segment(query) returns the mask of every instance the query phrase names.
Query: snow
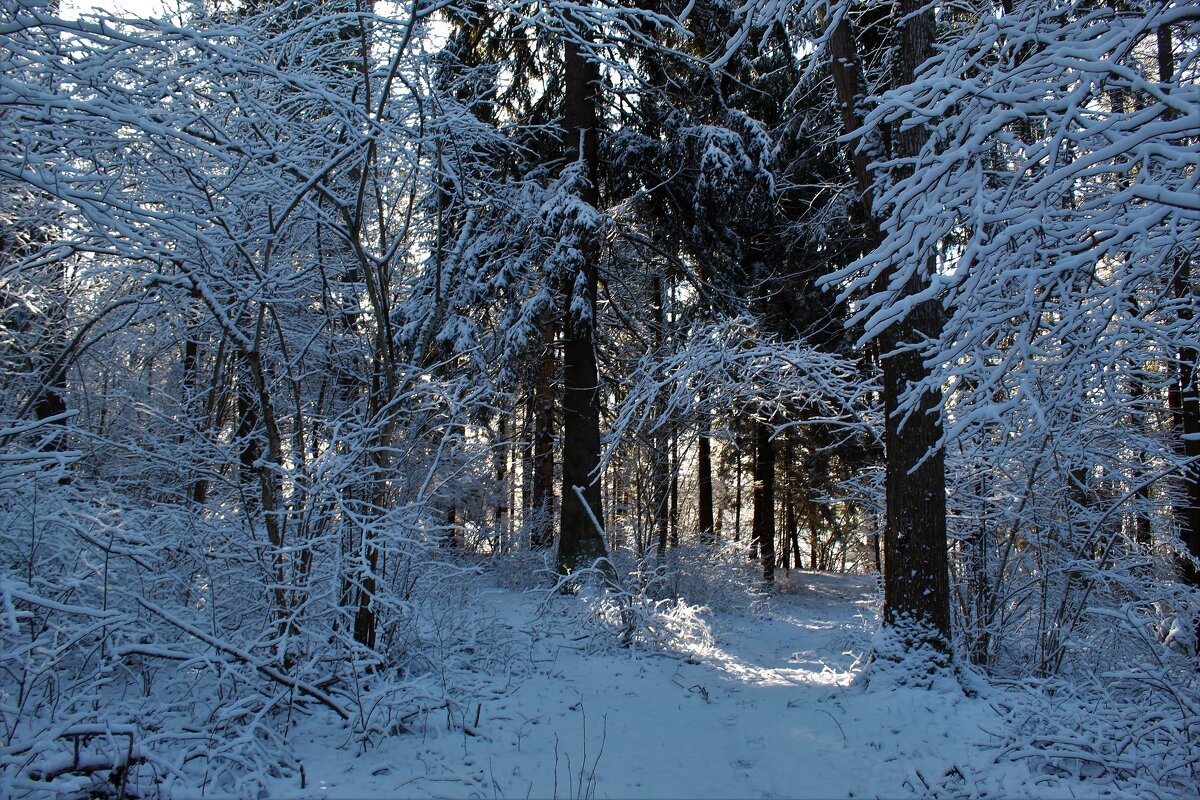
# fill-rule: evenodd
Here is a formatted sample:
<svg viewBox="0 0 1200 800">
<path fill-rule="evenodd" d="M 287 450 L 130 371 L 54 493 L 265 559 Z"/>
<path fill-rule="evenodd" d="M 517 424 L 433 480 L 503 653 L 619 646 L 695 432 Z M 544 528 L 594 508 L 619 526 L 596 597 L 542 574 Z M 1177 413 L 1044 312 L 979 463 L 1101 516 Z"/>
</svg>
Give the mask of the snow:
<svg viewBox="0 0 1200 800">
<path fill-rule="evenodd" d="M 987 701 L 954 691 L 894 688 L 880 691 L 854 682 L 875 625 L 876 586 L 872 577 L 794 572 L 787 579 L 796 591 L 761 597 L 747 608 L 713 613 L 683 606 L 682 621 L 666 649 L 604 647 L 577 627 L 580 599 L 490 587 L 479 597 L 521 644 L 519 676 L 497 676 L 493 694 L 464 709 L 469 734 L 446 706 L 430 710 L 410 734 L 388 737 L 363 753 L 344 728 L 332 726 L 328 717 L 311 717 L 295 732 L 296 753 L 305 768 L 305 790 L 292 780 L 271 787 L 271 797 L 305 797 L 891 797 L 923 792 L 920 778 L 941 778 L 953 767 L 973 773 L 985 769 L 988 729 L 1000 727 L 999 714 Z"/>
<path fill-rule="evenodd" d="M 1200 692 L 1194 636 L 1200 592 L 1178 580 L 1180 509 L 1196 458 L 1174 435 L 1172 395 L 1196 367 L 1195 246 L 1200 237 L 1196 8 L 1173 0 L 1127 7 L 1024 1 L 945 22 L 940 50 L 914 75 L 889 88 L 877 52 L 847 60 L 865 78 L 841 141 L 862 144 L 882 245 L 823 280 L 850 301 L 865 342 L 926 302 L 946 312 L 939 336 L 895 343 L 922 355 L 927 375 L 899 399 L 902 413 L 942 396 L 957 653 L 986 664 L 987 680 L 964 666 L 934 670 L 901 625 L 880 633 L 874 578 L 791 572 L 764 594 L 740 548 L 721 562 L 700 544 L 671 551 L 663 575 L 630 573 L 618 592 L 548 593 L 510 550 L 546 512 L 529 509 L 526 390 L 571 320 L 597 328 L 610 462 L 628 478 L 698 431 L 740 453 L 737 420 L 823 427 L 850 445 L 847 489 L 808 487 L 807 504 L 852 501 L 863 519 L 837 532 L 864 550 L 885 502 L 879 400 L 868 353 L 781 339 L 747 313 L 763 289 L 754 251 L 791 247 L 808 228 L 835 267 L 848 196 L 791 217 L 799 157 L 779 136 L 802 135 L 734 108 L 681 102 L 661 131 L 607 106 L 609 175 L 557 161 L 552 102 L 524 112 L 484 85 L 515 83 L 548 101 L 555 93 L 553 37 L 567 36 L 604 63 L 606 94 L 636 105 L 644 55 L 685 32 L 664 16 L 618 4 L 435 4 L 365 12 L 267 3 L 255 14 L 169 21 L 58 18 L 54 3 L 21 0 L 4 6 L 0 173 L 0 376 L 0 632 L 0 797 L 111 795 L 237 797 L 1200 796 Z M 528 69 L 489 63 L 461 82 L 437 11 L 508 20 L 493 32 L 531 37 Z M 844 20 L 853 3 L 715 2 L 738 17 L 722 65 L 754 36 L 752 16 L 804 37 L 795 9 Z M 630 560 L 650 505 L 613 488 L 610 557 Z M 736 67 L 750 81 L 716 105 L 757 94 L 809 116 L 818 137 L 826 110 L 776 94 L 766 61 Z M 644 281 L 687 276 L 667 289 L 669 329 L 652 348 Z M 921 152 L 887 153 L 888 131 L 928 127 Z M 675 221 L 642 214 L 662 191 Z M 31 422 L 45 399 L 78 407 Z M 797 55 L 825 45 L 791 38 Z"/>
</svg>

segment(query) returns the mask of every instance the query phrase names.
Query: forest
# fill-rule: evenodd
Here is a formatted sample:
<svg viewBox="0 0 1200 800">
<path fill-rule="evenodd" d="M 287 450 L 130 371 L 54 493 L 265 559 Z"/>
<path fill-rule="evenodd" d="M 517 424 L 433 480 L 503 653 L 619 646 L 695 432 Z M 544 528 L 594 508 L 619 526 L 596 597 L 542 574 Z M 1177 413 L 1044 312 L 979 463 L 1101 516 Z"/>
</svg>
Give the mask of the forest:
<svg viewBox="0 0 1200 800">
<path fill-rule="evenodd" d="M 0 797 L 1196 797 L 1200 782 L 1200 5 L 1178 0 L 198 0 L 134 11 L 71 8 L 57 0 L 0 0 Z"/>
</svg>

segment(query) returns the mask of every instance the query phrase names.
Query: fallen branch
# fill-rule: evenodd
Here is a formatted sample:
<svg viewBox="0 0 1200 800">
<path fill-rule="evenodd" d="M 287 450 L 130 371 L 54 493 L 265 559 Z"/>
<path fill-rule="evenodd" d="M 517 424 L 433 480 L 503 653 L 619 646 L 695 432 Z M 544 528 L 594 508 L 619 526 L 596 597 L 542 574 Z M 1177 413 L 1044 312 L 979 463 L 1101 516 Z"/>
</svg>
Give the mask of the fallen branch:
<svg viewBox="0 0 1200 800">
<path fill-rule="evenodd" d="M 132 766 L 146 763 L 146 758 L 135 751 L 130 754 L 115 759 L 101 754 L 97 755 L 90 754 L 81 756 L 61 758 L 53 762 L 49 762 L 29 770 L 28 777 L 34 781 L 51 782 L 65 775 L 91 775 L 97 772 L 125 770 Z"/>
<path fill-rule="evenodd" d="M 250 653 L 220 640 L 177 618 L 141 597 L 136 597 L 137 601 L 142 607 L 183 631 L 218 650 L 247 664 L 269 679 L 294 689 L 326 706 L 344 720 L 350 720 L 350 714 L 335 700 L 317 687 L 284 674 L 274 667 L 260 662 Z"/>
</svg>

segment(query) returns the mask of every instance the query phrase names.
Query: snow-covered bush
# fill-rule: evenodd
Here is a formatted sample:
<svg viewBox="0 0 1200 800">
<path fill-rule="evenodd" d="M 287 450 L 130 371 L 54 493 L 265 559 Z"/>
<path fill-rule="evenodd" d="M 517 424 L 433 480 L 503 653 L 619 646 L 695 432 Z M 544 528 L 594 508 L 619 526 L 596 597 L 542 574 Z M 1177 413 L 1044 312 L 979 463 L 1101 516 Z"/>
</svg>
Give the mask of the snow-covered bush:
<svg viewBox="0 0 1200 800">
<path fill-rule="evenodd" d="M 761 568 L 748 558 L 748 546 L 743 542 L 722 540 L 711 544 L 690 541 L 669 549 L 662 558 L 650 558 L 630 576 L 637 577 L 644 593 L 653 598 L 673 600 L 709 608 L 716 611 L 749 610 L 766 590 L 762 587 L 755 588 L 761 579 Z M 779 572 L 776 580 L 790 581 L 789 575 Z"/>
<path fill-rule="evenodd" d="M 286 4 L 244 14 L 162 21 L 59 17 L 48 4 L 1 2 L 2 52 L 0 290 L 4 326 L 0 339 L 0 553 L 0 795 L 73 790 L 103 792 L 106 782 L 128 781 L 130 789 L 253 795 L 266 779 L 300 770 L 287 738 L 297 716 L 320 713 L 364 744 L 393 729 L 413 728 L 412 707 L 464 705 L 476 671 L 508 664 L 503 629 L 454 589 L 465 568 L 441 553 L 462 529 L 454 509 L 486 504 L 479 479 L 495 466 L 474 414 L 491 385 L 438 362 L 469 346 L 470 325 L 451 314 L 425 324 L 413 310 L 425 303 L 405 247 L 392 244 L 392 210 L 412 200 L 394 174 L 422 182 L 431 170 L 426 143 L 413 144 L 409 126 L 448 124 L 421 117 L 431 86 L 426 33 L 403 20 L 314 6 L 299 25 Z M 383 63 L 346 42 L 350 16 L 390 55 Z M 448 96 L 439 107 L 466 137 L 471 115 Z M 369 224 L 346 219 L 346 208 L 371 209 Z M 412 338 L 395 331 L 401 317 L 419 323 Z M 378 181 L 366 187 L 364 156 Z"/>
</svg>

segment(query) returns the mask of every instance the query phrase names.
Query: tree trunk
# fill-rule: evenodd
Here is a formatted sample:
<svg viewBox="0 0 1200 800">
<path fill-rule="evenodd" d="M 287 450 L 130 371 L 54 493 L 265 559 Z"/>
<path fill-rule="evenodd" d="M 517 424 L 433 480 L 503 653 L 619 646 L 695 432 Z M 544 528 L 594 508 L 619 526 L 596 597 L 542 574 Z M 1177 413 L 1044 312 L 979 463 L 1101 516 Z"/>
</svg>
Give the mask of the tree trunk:
<svg viewBox="0 0 1200 800">
<path fill-rule="evenodd" d="M 949 657 L 950 621 L 945 495 L 944 455 L 941 446 L 940 393 L 927 391 L 906 420 L 898 401 L 910 384 L 924 379 L 927 373 L 920 354 L 906 350 L 884 358 L 887 521 L 884 532 L 885 582 L 885 623 L 905 628 L 913 646 L 927 644 Z M 886 337 L 888 350 L 924 335 L 936 335 L 938 310 L 927 303 L 917 307 Z"/>
<path fill-rule="evenodd" d="M 885 415 L 886 485 L 886 522 L 884 532 L 884 622 L 906 652 L 928 648 L 934 667 L 950 661 L 950 612 L 946 523 L 944 454 L 940 445 L 942 393 L 934 388 L 903 409 L 899 402 L 911 384 L 923 382 L 929 375 L 920 353 L 908 347 L 914 343 L 939 338 L 942 322 L 940 305 L 927 301 L 913 307 L 905 317 L 890 326 L 880 337 Z M 891 85 L 903 86 L 913 81 L 918 66 L 933 54 L 935 19 L 932 9 L 915 0 L 898 0 L 893 9 L 898 31 Z M 860 128 L 864 80 L 849 22 L 843 18 L 830 38 L 833 71 L 847 131 Z M 876 246 L 883 236 L 872 208 L 872 177 L 864 164 L 878 149 L 874 140 L 867 140 L 853 154 L 854 169 L 863 201 L 869 242 Z M 895 158 L 916 157 L 929 134 L 922 126 L 897 130 L 892 138 Z M 897 300 L 918 293 L 935 266 L 932 252 Z M 904 178 L 903 170 L 896 170 L 890 180 Z"/>
<path fill-rule="evenodd" d="M 820 542 L 819 532 L 820 528 L 815 507 L 809 502 L 807 510 L 807 520 L 809 528 L 809 537 L 810 569 L 816 571 L 821 569 Z"/>
<path fill-rule="evenodd" d="M 186 319 L 187 331 L 182 356 L 182 409 L 194 423 L 196 429 L 208 433 L 207 421 L 212 418 L 208 408 L 216 391 L 215 384 L 210 390 L 209 403 L 200 403 L 200 396 L 205 393 L 200 388 L 200 370 L 203 354 L 203 344 L 197 330 L 200 324 L 201 299 L 199 290 L 194 288 L 190 293 Z M 208 491 L 208 480 L 201 475 L 196 477 L 188 488 L 188 498 L 197 508 L 205 503 Z M 178 441 L 181 445 L 186 443 L 188 434 L 181 432 Z"/>
<path fill-rule="evenodd" d="M 791 495 L 792 491 L 789 483 L 784 492 L 783 509 L 783 537 L 781 553 L 781 565 L 787 571 L 792 570 L 792 544 L 796 522 L 794 503 Z M 799 560 L 796 559 L 796 568 L 800 568 Z"/>
<path fill-rule="evenodd" d="M 714 545 L 716 541 L 716 533 L 713 510 L 713 490 L 711 456 L 711 443 L 706 431 L 701 431 L 698 442 L 698 511 L 699 519 L 698 532 L 700 541 L 706 545 Z"/>
<path fill-rule="evenodd" d="M 255 465 L 261 455 L 261 444 L 258 437 L 259 420 L 257 406 L 248 375 L 244 368 L 237 377 L 236 390 L 236 402 L 237 424 L 234 435 L 238 448 L 239 476 L 247 516 L 258 510 L 257 494 L 254 489 Z"/>
<path fill-rule="evenodd" d="M 735 493 L 734 516 L 734 529 L 733 538 L 734 542 L 740 542 L 742 501 L 742 453 L 739 443 L 735 440 L 734 444 L 735 456 Z"/>
<path fill-rule="evenodd" d="M 669 455 L 670 439 L 664 419 L 666 412 L 666 401 L 658 397 L 655 402 L 654 413 L 659 425 L 652 435 L 651 474 L 652 519 L 656 538 L 656 551 L 661 564 L 668 545 L 670 525 L 669 511 L 670 495 L 670 468 Z M 654 345 L 657 352 L 662 353 L 665 339 L 665 302 L 662 276 L 655 275 L 651 282 L 651 308 L 654 327 Z"/>
<path fill-rule="evenodd" d="M 1169 391 L 1168 400 L 1177 436 L 1177 453 L 1190 462 L 1183 476 L 1183 501 L 1176 509 L 1175 515 L 1181 541 L 1193 559 L 1200 559 L 1200 389 L 1196 384 L 1198 353 L 1194 347 L 1180 348 L 1175 368 L 1174 382 Z M 1181 321 L 1190 321 L 1194 315 L 1192 304 L 1194 296 L 1189 258 L 1186 254 L 1177 257 L 1171 286 L 1174 297 L 1179 300 Z M 1173 80 L 1175 69 L 1172 32 L 1167 25 L 1157 30 L 1157 47 L 1159 80 L 1167 84 Z M 1182 579 L 1191 585 L 1200 585 L 1200 570 L 1191 559 L 1185 557 L 1178 560 Z"/>
<path fill-rule="evenodd" d="M 788 533 L 794 563 L 796 569 L 803 569 L 803 566 L 799 541 L 798 519 L 793 505 L 793 511 L 792 526 Z"/>
<path fill-rule="evenodd" d="M 988 665 L 991 647 L 989 631 L 991 599 L 989 595 L 991 585 L 987 561 L 989 549 L 988 521 L 985 517 L 980 519 L 962 545 L 966 550 L 966 574 L 964 590 L 967 594 L 970 605 L 971 625 L 974 635 L 970 642 L 969 660 L 975 665 L 984 667 Z M 980 497 L 984 496 L 983 482 L 981 478 L 976 484 L 976 494 Z"/>
<path fill-rule="evenodd" d="M 281 636 L 294 632 L 294 622 L 290 617 L 288 587 L 294 588 L 295 574 L 289 575 L 289 565 L 292 559 L 287 547 L 287 530 L 288 514 L 276 471 L 281 470 L 284 463 L 282 434 L 260 353 L 255 349 L 240 352 L 245 386 L 239 381 L 239 410 L 242 415 L 238 430 L 247 433 L 240 456 L 243 482 L 253 473 L 258 485 L 257 510 L 261 512 L 270 547 L 270 574 L 274 584 L 269 590 L 272 603 L 272 618 Z M 266 312 L 264 308 L 259 310 L 258 331 L 256 337 L 260 338 Z"/>
<path fill-rule="evenodd" d="M 532 436 L 529 484 L 531 492 L 528 504 L 530 515 L 530 547 L 534 550 L 548 550 L 553 544 L 554 443 L 555 365 L 554 341 L 556 326 L 548 313 L 541 322 L 542 348 L 537 379 L 531 395 Z"/>
<path fill-rule="evenodd" d="M 922 394 L 906 420 L 898 402 L 911 384 L 923 382 L 929 375 L 920 352 L 904 347 L 928 339 L 937 340 L 943 326 L 940 305 L 927 301 L 916 306 L 884 334 L 882 363 L 885 412 L 887 523 L 885 527 L 885 623 L 902 630 L 903 640 L 910 648 L 928 646 L 949 662 L 951 637 L 946 522 L 944 455 L 941 443 L 941 392 L 934 388 Z M 932 9 L 918 0 L 899 0 L 897 20 L 900 32 L 893 85 L 902 86 L 913 81 L 918 66 L 933 54 L 935 19 Z M 894 137 L 898 157 L 916 157 L 929 134 L 919 126 L 899 130 Z M 934 254 L 929 254 L 923 270 L 905 288 L 905 295 L 916 294 L 935 269 Z"/>
<path fill-rule="evenodd" d="M 774 446 L 771 440 L 772 428 L 765 422 L 757 421 L 755 431 L 756 440 L 754 470 L 754 511 L 752 539 L 756 543 L 761 560 L 764 582 L 773 583 L 775 566 L 775 457 Z"/>
<path fill-rule="evenodd" d="M 679 544 L 679 522 L 680 518 L 679 503 L 679 480 L 680 468 L 678 432 L 672 424 L 670 432 L 670 448 L 671 458 L 670 481 L 670 543 L 672 548 L 677 548 Z"/>
<path fill-rule="evenodd" d="M 784 484 L 782 488 L 782 515 L 780 561 L 782 567 L 787 571 L 792 570 L 792 538 L 796 527 L 795 500 L 795 445 L 793 437 L 789 435 L 785 438 L 784 457 Z M 796 558 L 796 568 L 800 569 L 800 561 Z"/>
<path fill-rule="evenodd" d="M 563 469 L 559 549 L 557 560 L 559 571 L 569 573 L 607 555 L 603 534 L 603 519 L 600 480 L 600 400 L 595 338 L 598 279 L 596 244 L 585 231 L 579 272 L 565 289 L 569 299 L 563 350 Z M 580 200 L 596 209 L 599 204 L 598 96 L 600 75 L 598 65 L 588 60 L 578 43 L 568 40 L 565 44 L 565 74 L 564 131 L 568 157 L 582 161 L 587 183 L 581 188 Z"/>
<path fill-rule="evenodd" d="M 510 453 L 509 435 L 510 421 L 509 413 L 503 410 L 499 414 L 497 435 L 498 441 L 495 447 L 494 462 L 494 470 L 497 488 L 499 493 L 494 510 L 494 521 L 495 529 L 492 553 L 503 552 L 509 541 L 509 525 L 511 517 L 509 470 L 508 460 Z"/>
<path fill-rule="evenodd" d="M 1200 586 L 1200 570 L 1192 559 L 1200 559 L 1200 389 L 1197 385 L 1197 349 L 1189 347 L 1180 348 L 1175 369 L 1175 380 L 1169 391 L 1169 400 L 1177 436 L 1177 451 L 1188 463 L 1182 478 L 1182 501 L 1176 509 L 1176 517 L 1180 538 L 1190 559 L 1186 557 L 1179 559 L 1180 574 L 1187 583 Z M 1190 269 L 1186 256 L 1178 259 L 1172 287 L 1178 299 L 1186 299 L 1190 294 Z M 1191 317 L 1190 309 L 1181 304 L 1181 316 Z"/>
</svg>

